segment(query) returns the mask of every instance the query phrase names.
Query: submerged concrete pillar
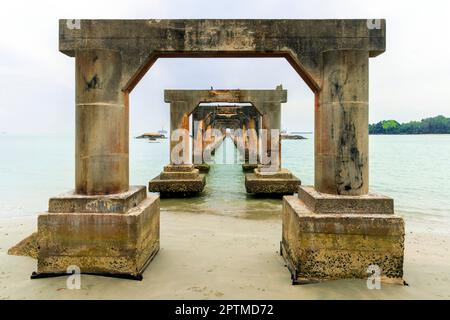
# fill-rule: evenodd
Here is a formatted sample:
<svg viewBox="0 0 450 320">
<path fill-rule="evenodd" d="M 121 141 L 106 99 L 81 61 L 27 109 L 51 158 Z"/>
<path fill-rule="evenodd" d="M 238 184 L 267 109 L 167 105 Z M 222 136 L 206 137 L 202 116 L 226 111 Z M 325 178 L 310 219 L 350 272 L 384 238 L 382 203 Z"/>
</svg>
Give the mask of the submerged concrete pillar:
<svg viewBox="0 0 450 320">
<path fill-rule="evenodd" d="M 190 112 L 188 111 L 187 102 L 174 102 L 170 104 L 170 164 L 179 165 L 184 164 L 188 164 L 190 161 L 189 138 L 189 118 Z"/>
<path fill-rule="evenodd" d="M 262 116 L 260 115 L 256 118 L 255 123 L 256 127 L 257 141 L 256 146 L 257 152 L 258 164 L 262 163 L 261 162 L 261 134 L 262 123 L 261 125 L 262 120 Z"/>
<path fill-rule="evenodd" d="M 281 165 L 281 139 L 280 135 L 281 125 L 281 103 L 277 102 L 271 103 L 263 103 L 262 106 L 263 113 L 262 116 L 262 134 L 260 134 L 261 138 L 261 144 L 260 148 L 262 152 L 262 156 L 261 161 L 263 165 L 270 164 L 271 167 L 275 169 L 280 169 Z M 275 150 L 273 144 L 277 144 L 278 150 Z M 278 143 L 271 140 L 274 138 L 278 139 Z M 272 156 L 275 151 L 277 155 Z M 270 159 L 270 163 L 265 163 Z M 271 131 L 276 130 L 278 131 Z"/>
<path fill-rule="evenodd" d="M 287 169 L 281 167 L 281 141 L 280 137 L 281 119 L 281 101 L 267 101 L 269 102 L 258 103 L 257 107 L 261 113 L 261 127 L 259 141 L 261 153 L 260 158 L 261 165 L 254 168 L 252 173 L 245 174 L 245 186 L 248 193 L 258 194 L 281 195 L 293 194 L 298 191 L 298 187 L 301 183 L 300 180 Z"/>
<path fill-rule="evenodd" d="M 209 161 L 213 160 L 211 156 L 214 154 L 214 149 L 213 140 L 214 142 L 213 133 L 213 126 L 211 121 L 209 121 L 207 126 L 206 124 L 206 130 L 204 140 L 204 149 L 203 147 L 204 152 L 203 156 L 204 160 Z"/>
<path fill-rule="evenodd" d="M 204 148 L 207 148 L 211 142 L 212 136 L 211 131 L 212 133 L 212 124 L 210 123 L 206 126 L 206 130 L 204 142 Z"/>
<path fill-rule="evenodd" d="M 197 105 L 191 101 L 170 101 L 170 164 L 164 167 L 163 171 L 149 182 L 148 190 L 151 192 L 159 192 L 161 196 L 182 197 L 200 193 L 204 188 L 206 182 L 205 175 L 199 173 L 200 171 L 191 163 L 190 152 L 189 117 Z"/>
<path fill-rule="evenodd" d="M 245 118 L 241 120 L 242 124 L 241 126 L 242 128 L 242 138 L 240 142 L 241 142 L 241 149 L 243 152 L 243 154 L 240 154 L 241 159 L 244 163 L 248 163 L 248 120 L 249 119 Z"/>
<path fill-rule="evenodd" d="M 252 117 L 248 119 L 248 135 L 247 139 L 248 143 L 247 147 L 248 151 L 248 161 L 252 164 L 257 164 L 258 162 L 258 142 L 257 131 L 256 122 L 255 118 Z"/>
<path fill-rule="evenodd" d="M 204 136 L 204 123 L 205 123 L 204 119 L 193 119 L 194 124 L 193 127 L 193 149 L 192 153 L 193 163 L 196 164 L 203 164 L 204 162 L 203 156 Z"/>
<path fill-rule="evenodd" d="M 121 91 L 122 62 L 120 53 L 112 50 L 81 50 L 76 52 L 76 143 L 75 152 L 76 162 L 75 173 L 76 193 L 87 195 L 105 195 L 127 191 L 129 186 L 129 163 L 128 155 L 129 151 L 128 140 L 128 93 Z"/>
<path fill-rule="evenodd" d="M 242 167 L 245 172 L 249 172 L 253 170 L 258 167 L 259 162 L 258 147 L 259 142 L 258 137 L 258 133 L 256 117 L 255 115 L 250 115 L 246 120 L 247 129 L 245 135 L 245 160 Z"/>
<path fill-rule="evenodd" d="M 322 53 L 323 63 L 322 73 L 323 79 L 322 89 L 316 98 L 315 123 L 315 189 L 319 192 L 342 195 L 360 195 L 367 194 L 369 185 L 368 176 L 368 73 L 369 55 L 368 51 L 350 50 L 333 50 Z"/>
</svg>

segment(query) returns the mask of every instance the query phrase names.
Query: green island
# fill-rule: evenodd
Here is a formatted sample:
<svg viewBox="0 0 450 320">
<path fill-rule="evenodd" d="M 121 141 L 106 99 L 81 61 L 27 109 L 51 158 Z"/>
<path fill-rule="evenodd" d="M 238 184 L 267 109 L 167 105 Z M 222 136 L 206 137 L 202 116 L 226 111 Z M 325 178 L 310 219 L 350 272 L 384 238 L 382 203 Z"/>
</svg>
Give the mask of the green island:
<svg viewBox="0 0 450 320">
<path fill-rule="evenodd" d="M 445 117 L 441 115 L 437 116 L 423 119 L 419 121 L 412 121 L 405 123 L 400 123 L 395 120 L 384 120 L 373 124 L 369 124 L 369 134 L 450 134 L 450 118 Z"/>
</svg>

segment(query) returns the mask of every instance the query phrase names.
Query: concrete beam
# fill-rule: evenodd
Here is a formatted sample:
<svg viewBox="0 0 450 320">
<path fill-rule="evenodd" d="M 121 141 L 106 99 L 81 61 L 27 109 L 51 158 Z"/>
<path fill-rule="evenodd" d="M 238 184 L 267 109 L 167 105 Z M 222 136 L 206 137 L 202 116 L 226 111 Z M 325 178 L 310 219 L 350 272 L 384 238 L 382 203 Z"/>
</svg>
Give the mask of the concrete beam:
<svg viewBox="0 0 450 320">
<path fill-rule="evenodd" d="M 73 19 L 61 19 L 59 23 L 59 50 L 72 57 L 78 49 L 112 49 L 120 51 L 124 61 L 123 89 L 130 92 L 158 57 L 285 57 L 313 91 L 317 92 L 320 88 L 320 70 L 321 52 L 338 49 L 348 49 L 365 50 L 372 58 L 385 51 L 385 20 L 379 20 L 379 23 L 371 24 L 371 20 L 365 19 L 343 20 L 300 20 L 296 19 L 282 20 L 249 19 L 243 20 L 230 19 L 160 20 L 151 19 L 141 20 L 79 20 L 74 23 Z"/>
</svg>

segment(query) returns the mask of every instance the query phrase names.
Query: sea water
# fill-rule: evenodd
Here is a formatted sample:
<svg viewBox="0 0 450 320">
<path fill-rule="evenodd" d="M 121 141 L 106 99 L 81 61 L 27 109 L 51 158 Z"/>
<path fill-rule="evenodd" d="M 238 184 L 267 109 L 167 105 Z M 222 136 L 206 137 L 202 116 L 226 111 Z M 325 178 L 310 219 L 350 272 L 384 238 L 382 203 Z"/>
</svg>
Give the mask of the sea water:
<svg viewBox="0 0 450 320">
<path fill-rule="evenodd" d="M 370 190 L 394 198 L 396 212 L 404 216 L 420 219 L 446 222 L 450 221 L 450 135 L 385 135 L 383 136 L 370 136 L 369 172 Z M 0 134 L 0 217 L 13 217 L 35 215 L 47 209 L 49 197 L 71 190 L 74 185 L 74 136 L 7 134 Z M 245 194 L 244 175 L 234 146 L 230 139 L 226 139 L 216 152 L 207 180 L 204 192 L 198 197 L 178 199 L 161 199 L 161 211 L 182 212 L 222 215 L 250 219 L 278 218 L 281 212 L 281 199 L 266 199 Z M 151 142 L 145 139 L 130 138 L 130 185 L 148 185 L 148 181 L 158 175 L 169 159 L 168 139 Z M 312 185 L 314 181 L 314 140 L 312 134 L 305 134 L 306 140 L 282 140 L 282 166 L 290 170 L 301 179 L 303 185 Z"/>
</svg>

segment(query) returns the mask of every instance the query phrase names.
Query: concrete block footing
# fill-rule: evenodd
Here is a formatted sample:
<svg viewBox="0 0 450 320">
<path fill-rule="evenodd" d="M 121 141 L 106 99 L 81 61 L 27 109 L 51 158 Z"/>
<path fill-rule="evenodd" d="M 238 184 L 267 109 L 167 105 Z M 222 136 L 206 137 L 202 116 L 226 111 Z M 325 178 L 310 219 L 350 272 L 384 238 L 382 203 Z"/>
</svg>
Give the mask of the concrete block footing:
<svg viewBox="0 0 450 320">
<path fill-rule="evenodd" d="M 122 193 L 107 195 L 85 195 L 75 194 L 75 191 L 72 191 L 58 195 L 49 199 L 49 213 L 69 213 L 73 212 L 98 213 L 124 213 L 136 206 L 147 197 L 145 186 L 130 186 L 128 191 Z"/>
<path fill-rule="evenodd" d="M 312 211 L 316 213 L 324 214 L 328 213 L 332 214 L 336 213 L 355 214 L 394 214 L 394 204 L 392 198 L 374 193 L 369 193 L 365 195 L 357 196 L 336 195 L 323 193 L 317 191 L 311 186 L 299 186 L 298 191 L 298 198 Z"/>
<path fill-rule="evenodd" d="M 164 167 L 163 172 L 190 172 L 194 169 L 195 169 L 193 164 L 188 164 L 178 165 L 170 164 L 165 166 Z"/>
<path fill-rule="evenodd" d="M 33 273 L 32 278 L 39 278 L 66 274 L 69 267 L 74 266 L 78 267 L 81 273 L 137 279 L 142 279 L 142 273 L 159 250 L 160 228 L 160 215 L 159 196 L 150 194 L 147 198 L 145 186 L 131 187 L 131 192 L 107 196 L 96 196 L 94 200 L 92 196 L 73 195 L 53 198 L 59 200 L 49 205 L 54 211 L 56 208 L 71 209 L 60 212 L 46 212 L 38 215 L 38 232 L 32 236 L 34 241 L 25 241 L 29 246 L 36 247 L 34 251 L 27 250 L 23 248 L 18 252 L 37 252 L 32 256 L 37 257 L 37 272 Z M 95 201 L 103 204 L 130 203 L 134 203 L 123 213 L 116 206 L 85 206 L 90 201 Z M 129 199 L 144 198 L 136 204 Z M 81 211 L 73 212 L 73 208 L 65 203 L 71 204 L 75 203 L 75 209 Z M 100 212 L 96 212 L 93 208 L 100 208 Z M 106 208 L 110 208 L 110 212 L 104 212 Z M 86 212 L 80 210 L 84 206 Z"/>
<path fill-rule="evenodd" d="M 247 193 L 255 194 L 278 195 L 282 195 L 293 194 L 297 191 L 301 181 L 288 170 L 286 169 L 282 169 L 277 172 L 268 172 L 260 171 L 257 167 L 253 173 L 245 173 L 245 185 Z"/>
<path fill-rule="evenodd" d="M 199 169 L 194 168 L 194 165 L 170 165 L 164 167 L 164 171 L 149 182 L 149 192 L 159 192 L 162 197 L 179 197 L 196 195 L 202 192 L 206 183 L 205 175 L 199 173 Z"/>
<path fill-rule="evenodd" d="M 380 272 L 381 281 L 385 282 L 403 284 L 404 231 L 404 222 L 402 218 L 393 214 L 353 213 L 347 214 L 342 211 L 338 213 L 318 213 L 313 211 L 301 200 L 296 196 L 285 196 L 283 200 L 281 252 L 291 273 L 292 283 L 307 283 L 333 279 L 354 278 L 368 279 L 370 266 L 377 268 Z"/>
</svg>

